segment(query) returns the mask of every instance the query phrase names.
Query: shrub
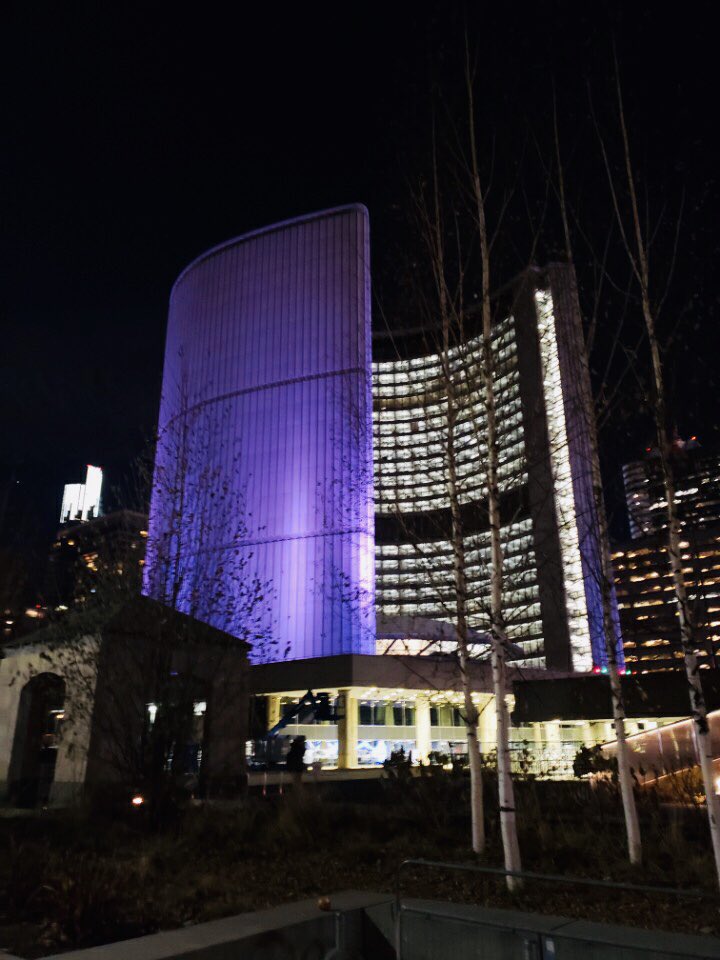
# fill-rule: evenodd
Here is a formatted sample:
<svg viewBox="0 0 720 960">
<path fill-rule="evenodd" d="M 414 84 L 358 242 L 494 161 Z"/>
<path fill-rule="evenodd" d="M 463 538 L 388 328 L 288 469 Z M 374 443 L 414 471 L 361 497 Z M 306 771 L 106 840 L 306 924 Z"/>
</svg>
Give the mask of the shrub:
<svg viewBox="0 0 720 960">
<path fill-rule="evenodd" d="M 617 760 L 613 758 L 607 758 L 599 745 L 590 747 L 582 746 L 577 753 L 573 762 L 573 770 L 574 776 L 579 777 L 587 776 L 591 774 L 608 773 L 615 777 L 617 776 Z"/>
</svg>

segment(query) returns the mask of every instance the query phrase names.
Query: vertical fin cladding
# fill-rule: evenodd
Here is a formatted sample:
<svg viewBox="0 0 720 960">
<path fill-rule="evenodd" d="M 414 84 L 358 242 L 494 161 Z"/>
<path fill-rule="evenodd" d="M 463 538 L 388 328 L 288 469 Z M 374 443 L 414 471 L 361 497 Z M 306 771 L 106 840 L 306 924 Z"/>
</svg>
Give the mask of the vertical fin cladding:
<svg viewBox="0 0 720 960">
<path fill-rule="evenodd" d="M 607 665 L 608 659 L 605 637 L 603 589 L 604 571 L 610 569 L 610 549 L 602 488 L 595 408 L 576 277 L 573 268 L 567 264 L 553 263 L 546 270 L 552 294 L 559 364 L 562 379 L 567 436 L 572 469 L 575 506 L 594 664 L 600 666 Z M 615 587 L 610 574 L 608 589 L 609 616 L 618 666 L 624 668 L 624 650 Z"/>
<path fill-rule="evenodd" d="M 348 206 L 283 223 L 238 238 L 207 252 L 183 271 L 173 289 L 170 305 L 144 592 L 252 643 L 257 662 L 373 651 L 374 600 L 369 241 L 368 213 L 362 206 Z M 256 584 L 256 602 L 251 602 L 247 584 Z"/>
<path fill-rule="evenodd" d="M 578 531 L 577 507 L 573 482 L 573 467 L 570 450 L 552 295 L 549 290 L 538 289 L 535 293 L 538 321 L 538 333 L 550 446 L 550 457 L 553 475 L 555 504 L 558 518 L 558 530 L 563 569 L 569 628 L 572 666 L 574 670 L 590 670 L 593 662 L 585 578 Z"/>
</svg>

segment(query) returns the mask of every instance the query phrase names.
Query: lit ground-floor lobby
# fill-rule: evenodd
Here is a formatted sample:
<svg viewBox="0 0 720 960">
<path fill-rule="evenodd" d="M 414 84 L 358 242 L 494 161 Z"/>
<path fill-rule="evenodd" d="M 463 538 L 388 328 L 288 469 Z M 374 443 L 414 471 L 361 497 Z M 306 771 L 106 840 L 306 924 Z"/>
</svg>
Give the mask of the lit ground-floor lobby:
<svg viewBox="0 0 720 960">
<path fill-rule="evenodd" d="M 450 659 L 412 656 L 347 656 L 251 666 L 241 660 L 209 698 L 192 704 L 192 725 L 178 751 L 174 740 L 169 757 L 193 758 L 191 783 L 207 771 L 217 784 L 219 764 L 227 762 L 236 773 L 233 795 L 241 795 L 246 768 L 252 780 L 258 772 L 282 778 L 291 772 L 285 754 L 297 737 L 305 737 L 304 762 L 318 778 L 355 779 L 377 775 L 394 755 L 411 759 L 413 763 L 448 766 L 467 753 L 464 703 L 456 664 Z M 93 688 L 75 692 L 77 674 L 48 673 L 40 645 L 29 644 L 9 652 L 0 663 L 0 801 L 20 803 L 18 789 L 27 783 L 22 804 L 65 804 L 102 778 L 92 774 L 107 736 L 99 721 L 107 713 L 107 698 L 97 695 L 95 674 L 89 677 Z M 608 677 L 509 669 L 506 696 L 511 715 L 510 743 L 516 772 L 564 780 L 575 775 L 573 764 L 581 748 L 601 744 L 605 755 L 612 757 L 614 737 Z M 627 732 L 640 780 L 697 765 L 697 749 L 683 674 L 622 677 L 627 715 Z M 478 735 L 485 762 L 491 766 L 496 748 L 496 714 L 489 663 L 477 661 L 471 664 L 472 695 L 479 715 Z M 703 676 L 715 757 L 720 757 L 720 674 L 707 670 Z M 137 745 L 152 726 L 159 704 L 138 700 L 136 725 L 115 727 Z M 307 700 L 325 705 L 323 710 L 296 709 Z"/>
<path fill-rule="evenodd" d="M 455 664 L 448 660 L 405 656 L 346 656 L 251 667 L 250 684 L 255 700 L 257 740 L 249 745 L 249 757 L 261 763 L 268 757 L 261 742 L 263 733 L 286 721 L 273 739 L 284 739 L 284 750 L 295 737 L 305 737 L 305 763 L 318 769 L 368 769 L 381 766 L 401 751 L 416 763 L 448 764 L 467 753 L 464 701 Z M 510 740 L 516 769 L 542 776 L 565 778 L 573 775 L 573 762 L 581 747 L 613 742 L 615 734 L 610 716 L 580 717 L 548 716 L 545 700 L 552 695 L 552 686 L 541 686 L 549 681 L 562 682 L 565 677 L 538 670 L 510 671 L 507 695 L 512 721 Z M 482 754 L 490 759 L 496 749 L 496 715 L 489 663 L 475 662 L 470 665 L 474 702 L 479 714 L 478 733 Z M 515 690 L 533 680 L 544 712 L 535 719 L 526 707 L 523 717 L 515 717 Z M 333 717 L 319 720 L 311 712 L 294 709 L 308 690 L 327 694 Z M 629 718 L 626 731 L 633 736 L 656 728 L 674 718 Z M 283 755 L 282 743 L 270 754 L 276 759 Z"/>
</svg>

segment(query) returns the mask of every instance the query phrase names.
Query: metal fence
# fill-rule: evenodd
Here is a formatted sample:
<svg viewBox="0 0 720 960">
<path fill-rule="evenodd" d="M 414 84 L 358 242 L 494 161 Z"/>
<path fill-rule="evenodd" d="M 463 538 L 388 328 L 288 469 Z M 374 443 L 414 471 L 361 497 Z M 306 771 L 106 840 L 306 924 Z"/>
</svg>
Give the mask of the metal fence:
<svg viewBox="0 0 720 960">
<path fill-rule="evenodd" d="M 401 899 L 400 893 L 403 869 L 411 866 L 441 870 L 466 871 L 498 878 L 517 877 L 525 881 L 602 888 L 619 896 L 634 893 L 682 898 L 707 898 L 707 894 L 697 891 L 560 876 L 522 871 L 513 871 L 471 864 L 458 864 L 418 859 L 402 861 L 397 872 L 394 912 L 396 960 L 540 960 L 687 960 L 703 960 L 720 957 L 720 938 L 650 931 L 503 909 L 484 908 L 472 905 Z M 713 898 L 715 911 L 718 899 Z"/>
</svg>

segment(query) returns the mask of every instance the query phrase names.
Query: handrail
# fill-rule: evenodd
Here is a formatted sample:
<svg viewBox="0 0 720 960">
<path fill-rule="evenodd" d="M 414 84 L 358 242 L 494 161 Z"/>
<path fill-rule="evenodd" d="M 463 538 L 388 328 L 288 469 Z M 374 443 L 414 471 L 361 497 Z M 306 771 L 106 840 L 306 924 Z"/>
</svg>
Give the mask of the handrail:
<svg viewBox="0 0 720 960">
<path fill-rule="evenodd" d="M 676 888 L 617 882 L 613 881 L 539 873 L 531 871 L 514 871 L 498 867 L 492 867 L 475 864 L 462 864 L 417 858 L 407 858 L 399 864 L 396 876 L 396 903 L 399 903 L 400 879 L 402 868 L 409 865 L 425 866 L 446 869 L 462 870 L 497 876 L 514 877 L 539 881 L 601 887 L 611 889 L 658 894 L 659 893 L 672 894 L 682 897 L 696 898 L 700 899 L 714 896 L 708 891 Z"/>
<path fill-rule="evenodd" d="M 708 891 L 653 886 L 577 877 L 571 877 L 527 871 L 516 871 L 476 864 L 462 864 L 429 860 L 422 858 L 408 858 L 399 863 L 396 874 L 395 899 L 395 922 L 396 960 L 401 960 L 402 950 L 402 940 L 401 919 L 403 910 L 400 895 L 401 874 L 403 867 L 411 865 L 453 870 L 461 870 L 493 876 L 514 877 L 542 882 L 563 883 L 585 886 L 592 886 L 618 890 L 656 894 L 660 893 L 699 899 L 715 896 Z"/>
</svg>

